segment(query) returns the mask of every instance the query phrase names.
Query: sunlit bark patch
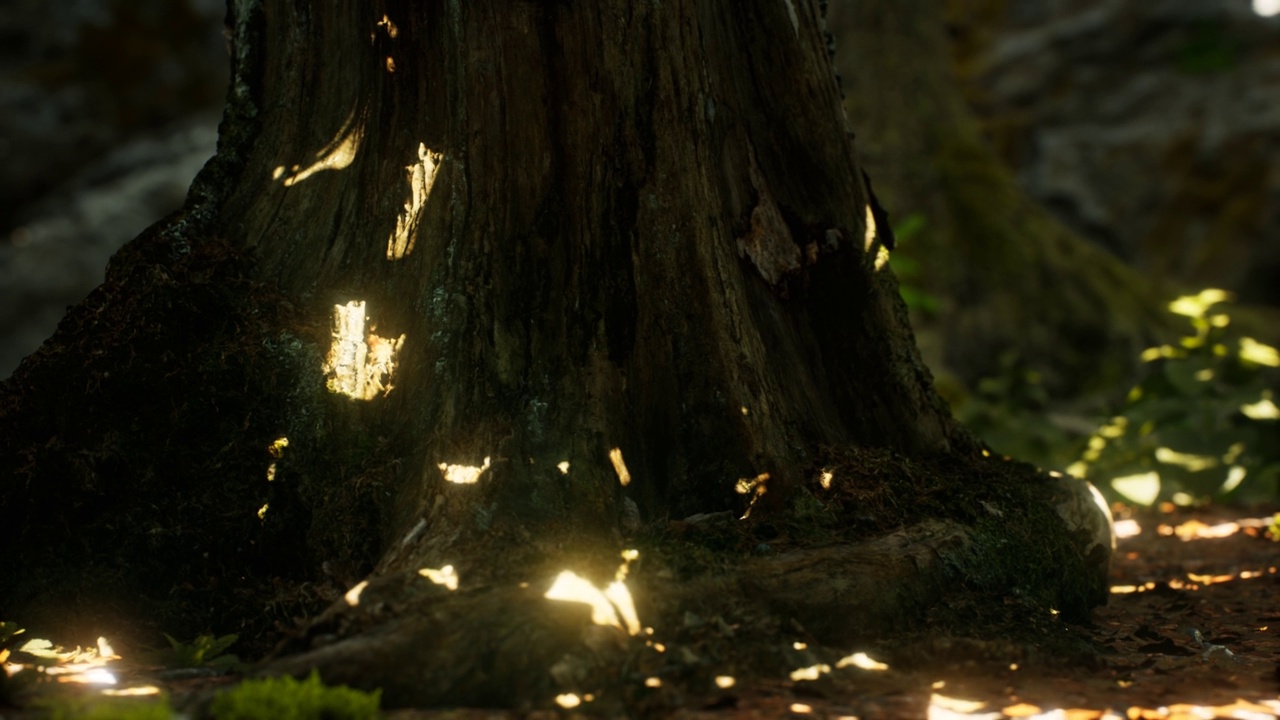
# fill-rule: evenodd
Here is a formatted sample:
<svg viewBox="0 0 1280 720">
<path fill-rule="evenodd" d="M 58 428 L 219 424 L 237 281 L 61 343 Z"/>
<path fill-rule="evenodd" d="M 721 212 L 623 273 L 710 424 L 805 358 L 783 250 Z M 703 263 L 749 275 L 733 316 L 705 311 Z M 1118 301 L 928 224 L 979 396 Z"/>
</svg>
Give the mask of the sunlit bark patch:
<svg viewBox="0 0 1280 720">
<path fill-rule="evenodd" d="M 758 501 L 767 491 L 767 483 L 770 478 L 770 473 L 763 473 L 753 478 L 740 478 L 736 484 L 735 489 L 738 494 L 746 495 L 750 494 L 752 496 L 747 509 L 740 519 L 746 519 L 750 514 L 755 505 Z"/>
<path fill-rule="evenodd" d="M 490 457 L 485 456 L 482 466 L 474 466 L 440 463 L 438 466 L 447 482 L 458 484 L 474 484 L 478 482 L 482 474 L 490 468 Z"/>
<path fill-rule="evenodd" d="M 408 175 L 409 196 L 397 218 L 396 228 L 388 238 L 386 256 L 388 260 L 399 260 L 412 252 L 416 239 L 418 226 L 422 209 L 428 198 L 437 175 L 442 154 L 430 150 L 421 142 L 418 149 L 418 160 L 413 164 L 405 167 Z M 393 63 L 387 69 L 393 70 Z"/>
<path fill-rule="evenodd" d="M 344 599 L 349 606 L 355 607 L 359 605 L 361 594 L 368 584 L 367 579 L 357 584 L 353 587 L 344 595 Z"/>
<path fill-rule="evenodd" d="M 392 382 L 397 364 L 398 354 L 406 338 L 403 333 L 397 338 L 383 338 L 372 332 L 365 333 L 366 313 L 364 301 L 352 301 L 345 305 L 334 305 L 333 340 L 322 370 L 326 377 L 326 385 L 331 392 L 342 394 L 354 399 L 368 401 L 379 395 L 387 395 L 394 387 Z"/>
<path fill-rule="evenodd" d="M 452 591 L 458 588 L 459 579 L 452 565 L 446 565 L 439 569 L 427 568 L 423 568 L 418 571 L 421 576 L 425 577 L 434 583 L 443 586 Z"/>
<path fill-rule="evenodd" d="M 280 437 L 274 441 L 267 449 L 272 458 L 279 459 L 282 457 L 284 448 L 288 446 L 288 437 Z M 272 481 L 276 478 L 277 462 L 273 460 L 269 465 L 266 475 L 267 481 Z"/>
<path fill-rule="evenodd" d="M 624 461 L 620 448 L 615 447 L 609 451 L 609 457 L 622 486 L 628 486 L 631 480 L 631 476 Z"/>
<path fill-rule="evenodd" d="M 582 703 L 581 699 L 578 695 L 571 693 L 564 693 L 566 694 L 557 695 L 555 701 L 561 708 L 570 709 L 577 707 Z"/>
<path fill-rule="evenodd" d="M 816 680 L 824 674 L 828 673 L 832 670 L 828 664 L 818 664 L 812 666 L 796 669 L 790 673 L 790 679 L 795 682 Z"/>
<path fill-rule="evenodd" d="M 309 178 L 316 173 L 327 170 L 341 170 L 351 165 L 358 151 L 363 134 L 363 125 L 355 121 L 354 112 L 329 144 L 316 153 L 314 162 L 305 167 L 295 163 L 288 169 L 283 165 L 277 166 L 272 173 L 273 180 L 282 180 L 284 187 L 290 187 Z"/>
</svg>

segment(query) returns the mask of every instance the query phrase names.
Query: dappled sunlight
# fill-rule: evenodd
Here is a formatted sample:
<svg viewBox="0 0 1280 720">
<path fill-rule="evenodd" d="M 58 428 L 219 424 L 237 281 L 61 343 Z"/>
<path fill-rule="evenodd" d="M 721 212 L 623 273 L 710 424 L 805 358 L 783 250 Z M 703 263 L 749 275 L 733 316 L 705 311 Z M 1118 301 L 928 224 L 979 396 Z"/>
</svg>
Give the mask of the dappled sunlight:
<svg viewBox="0 0 1280 720">
<path fill-rule="evenodd" d="M 889 669 L 889 665 L 876 661 L 863 652 L 858 652 L 840 659 L 836 665 L 837 669 L 852 666 L 871 671 L 883 671 Z"/>
<path fill-rule="evenodd" d="M 1185 580 L 1180 578 L 1171 578 L 1162 586 L 1172 590 L 1183 591 L 1196 591 L 1207 586 L 1235 581 L 1252 580 L 1276 573 L 1276 567 L 1271 567 L 1266 570 L 1247 570 L 1231 573 L 1209 574 L 1201 574 L 1189 572 L 1185 574 Z M 1140 585 L 1128 584 L 1122 584 L 1112 585 L 1110 589 L 1111 594 L 1128 594 L 1148 592 L 1155 590 L 1163 585 L 1154 581 L 1148 581 Z"/>
<path fill-rule="evenodd" d="M 1219 718 L 1236 718 L 1242 720 L 1260 720 L 1274 718 L 1280 710 L 1280 701 L 1269 699 L 1253 702 L 1241 699 L 1229 704 L 1217 706 L 1182 703 L 1176 703 L 1154 708 L 1134 706 L 1116 709 L 1096 710 L 1077 708 L 1044 708 L 1033 703 L 1019 702 L 1006 705 L 946 696 L 934 692 L 931 698 L 927 717 L 931 720 L 1001 720 L 1005 718 L 1028 720 L 1187 720 Z"/>
<path fill-rule="evenodd" d="M 875 252 L 874 269 L 879 272 L 890 262 L 890 251 L 882 245 L 877 246 L 875 240 L 878 235 L 876 218 L 872 205 L 868 202 L 864 209 L 865 226 L 864 239 L 864 252 Z"/>
<path fill-rule="evenodd" d="M 388 260 L 399 260 L 411 253 L 415 245 L 422 209 L 426 204 L 437 175 L 442 154 L 427 148 L 424 143 L 420 143 L 418 149 L 418 158 L 416 162 L 405 167 L 408 176 L 409 192 L 401 213 L 397 217 L 396 227 L 388 237 L 386 255 Z M 389 65 L 389 70 L 393 70 L 393 65 Z"/>
<path fill-rule="evenodd" d="M 447 482 L 458 484 L 474 484 L 478 482 L 482 474 L 491 467 L 491 458 L 486 456 L 481 466 L 440 463 L 438 466 Z"/>
<path fill-rule="evenodd" d="M 145 685 L 141 686 L 117 689 L 113 688 L 104 689 L 101 694 L 116 697 L 138 697 L 157 696 L 161 694 L 161 689 L 153 685 Z"/>
<path fill-rule="evenodd" d="M 1280 15 L 1280 0 L 1252 0 L 1252 7 L 1255 14 L 1265 17 L 1271 17 Z"/>
<path fill-rule="evenodd" d="M 821 663 L 791 671 L 790 676 L 791 681 L 802 681 L 806 680 L 810 681 L 817 680 L 821 675 L 831 672 L 831 666 Z"/>
<path fill-rule="evenodd" d="M 418 571 L 419 575 L 423 576 L 435 584 L 444 586 L 448 590 L 453 591 L 458 589 L 459 579 L 452 565 L 446 565 L 438 569 L 423 568 Z"/>
<path fill-rule="evenodd" d="M 151 685 L 116 687 L 121 684 L 117 671 L 111 668 L 122 660 L 105 637 L 99 637 L 95 647 L 84 649 L 77 647 L 71 650 L 65 650 L 44 639 L 30 639 L 13 649 L 0 649 L 0 665 L 3 669 L 0 680 L 5 678 L 14 679 L 19 676 L 43 678 L 58 683 L 92 686 L 101 686 L 100 690 L 106 694 L 123 696 L 130 695 L 152 695 L 160 693 L 159 689 Z M 20 663 L 14 658 L 25 658 Z"/>
<path fill-rule="evenodd" d="M 592 623 L 613 626 L 633 636 L 640 635 L 642 628 L 630 593 L 624 582 L 627 574 L 629 564 L 639 556 L 638 551 L 629 549 L 622 553 L 623 562 L 615 575 L 615 580 L 602 591 L 589 581 L 568 570 L 562 571 L 543 597 L 550 600 L 583 603 L 592 608 Z"/>
<path fill-rule="evenodd" d="M 875 660 L 864 652 L 857 652 L 841 658 L 835 665 L 836 670 L 852 667 L 868 671 L 876 672 L 888 670 L 890 666 Z M 794 682 L 807 681 L 813 681 L 833 671 L 832 666 L 826 663 L 817 663 L 812 665 L 796 669 L 790 672 L 789 678 Z M 804 643 L 797 642 L 792 644 L 795 650 L 803 650 L 808 646 Z"/>
<path fill-rule="evenodd" d="M 1249 418 L 1256 420 L 1273 420 L 1280 419 L 1280 409 L 1273 401 L 1271 390 L 1264 390 L 1260 401 L 1253 403 L 1247 403 L 1240 406 L 1240 411 Z"/>
<path fill-rule="evenodd" d="M 351 165 L 358 151 L 364 132 L 362 121 L 357 123 L 354 111 L 330 143 L 315 154 L 315 161 L 305 167 L 300 164 L 294 164 L 287 169 L 284 165 L 277 166 L 272 173 L 272 179 L 280 181 L 286 187 L 290 187 L 309 178 L 316 173 L 328 170 L 343 170 Z"/>
<path fill-rule="evenodd" d="M 582 702 L 582 698 L 574 693 L 565 693 L 556 696 L 555 701 L 558 706 L 565 709 L 572 709 L 578 707 Z"/>
<path fill-rule="evenodd" d="M 741 495 L 752 495 L 746 510 L 739 519 L 745 519 L 749 517 L 752 510 L 761 497 L 767 493 L 767 484 L 770 478 L 770 474 L 766 472 L 759 475 L 753 478 L 740 478 L 735 485 L 735 491 Z"/>
<path fill-rule="evenodd" d="M 382 337 L 375 333 L 376 327 L 371 325 L 366 335 L 366 306 L 364 301 L 352 301 L 342 305 L 334 305 L 332 343 L 322 369 L 329 392 L 345 395 L 353 399 L 366 401 L 391 392 L 399 354 L 407 337 L 401 333 L 398 338 Z"/>
<path fill-rule="evenodd" d="M 276 439 L 272 444 L 268 446 L 267 450 L 273 460 L 269 465 L 266 474 L 266 479 L 270 482 L 275 480 L 277 468 L 277 461 L 282 458 L 284 449 L 288 446 L 289 442 L 287 437 L 282 437 Z"/>
<path fill-rule="evenodd" d="M 1157 527 L 1157 533 L 1162 536 L 1175 536 L 1184 541 L 1224 538 L 1240 532 L 1246 532 L 1250 534 L 1258 534 L 1260 530 L 1269 527 L 1274 519 L 1270 517 L 1258 517 L 1254 518 L 1240 518 L 1236 520 L 1211 525 L 1196 519 L 1192 519 L 1177 525 L 1162 524 Z"/>
<path fill-rule="evenodd" d="M 719 675 L 714 678 L 714 682 L 717 687 L 721 689 L 727 689 L 735 686 L 736 680 L 733 676 L 723 675 Z"/>
<path fill-rule="evenodd" d="M 368 585 L 368 581 L 365 580 L 358 583 L 345 593 L 344 598 L 348 605 L 352 607 L 358 606 L 360 602 L 360 597 L 364 590 Z"/>
<path fill-rule="evenodd" d="M 598 589 L 589 581 L 567 570 L 561 572 L 544 597 L 551 600 L 588 604 L 592 609 L 592 622 L 598 625 L 608 625 L 623 629 L 623 625 L 618 616 L 618 612 L 605 594 Z"/>
<path fill-rule="evenodd" d="M 1142 533 L 1142 526 L 1135 520 L 1131 519 L 1115 520 L 1114 527 L 1115 536 L 1119 539 L 1125 539 L 1137 536 Z"/>
<path fill-rule="evenodd" d="M 609 451 L 609 457 L 621 485 L 625 487 L 631 483 L 631 476 L 623 458 L 621 448 L 615 447 Z"/>
</svg>

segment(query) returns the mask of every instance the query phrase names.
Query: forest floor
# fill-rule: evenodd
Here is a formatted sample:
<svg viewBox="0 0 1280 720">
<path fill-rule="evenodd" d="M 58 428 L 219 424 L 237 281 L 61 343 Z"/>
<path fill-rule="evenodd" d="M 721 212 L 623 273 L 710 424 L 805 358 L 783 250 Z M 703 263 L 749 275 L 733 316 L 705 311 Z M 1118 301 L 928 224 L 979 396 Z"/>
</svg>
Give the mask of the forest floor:
<svg viewBox="0 0 1280 720">
<path fill-rule="evenodd" d="M 945 663 L 907 671 L 843 669 L 813 681 L 798 680 L 746 686 L 717 699 L 715 707 L 685 710 L 677 716 L 685 719 L 739 718 L 926 718 L 930 720 L 1026 718 L 1089 720 L 1100 718 L 1280 718 L 1280 544 L 1266 537 L 1272 509 L 1210 508 L 1136 512 L 1117 507 L 1118 547 L 1113 565 L 1110 602 L 1095 611 L 1090 626 L 1068 626 L 1068 631 L 1101 651 L 1096 660 L 1075 666 L 1003 643 L 967 643 L 973 658 L 952 651 Z"/>
<path fill-rule="evenodd" d="M 926 718 L 933 720 L 1028 718 L 1067 720 L 1174 718 L 1280 718 L 1280 543 L 1269 540 L 1266 530 L 1275 508 L 1211 508 L 1132 511 L 1117 507 L 1118 546 L 1112 570 L 1110 602 L 1095 611 L 1088 625 L 1060 624 L 1063 637 L 1090 652 L 1057 654 L 998 638 L 1001 628 L 992 628 L 992 639 L 942 639 L 919 644 L 914 653 L 889 645 L 867 648 L 867 654 L 828 666 L 797 669 L 792 678 L 723 680 L 725 687 L 702 693 L 685 690 L 677 701 L 646 708 L 642 715 L 697 720 L 788 718 Z M 573 710 L 517 713 L 490 710 L 392 711 L 386 716 L 393 719 L 442 718 L 465 720 L 594 716 L 590 703 Z M 184 698 L 224 686 L 233 678 L 206 676 L 182 682 L 160 683 L 181 708 Z M 0 701 L 0 719 L 38 717 L 45 713 L 6 709 Z"/>
</svg>

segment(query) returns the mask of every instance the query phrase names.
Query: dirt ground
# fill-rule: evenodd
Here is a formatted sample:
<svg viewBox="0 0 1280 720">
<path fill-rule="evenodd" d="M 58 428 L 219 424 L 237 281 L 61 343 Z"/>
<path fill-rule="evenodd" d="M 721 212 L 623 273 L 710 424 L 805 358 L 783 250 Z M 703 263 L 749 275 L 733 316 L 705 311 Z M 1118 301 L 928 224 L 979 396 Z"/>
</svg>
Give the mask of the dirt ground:
<svg viewBox="0 0 1280 720">
<path fill-rule="evenodd" d="M 932 656 L 897 663 L 912 654 L 890 645 L 869 648 L 860 656 L 854 647 L 843 660 L 797 667 L 790 677 L 738 681 L 722 675 L 705 693 L 687 688 L 639 711 L 646 716 L 701 720 L 788 718 L 871 718 L 939 720 L 1025 718 L 1068 720 L 1174 718 L 1237 718 L 1243 720 L 1280 717 L 1280 543 L 1268 539 L 1266 529 L 1276 508 L 1213 508 L 1134 511 L 1117 506 L 1118 546 L 1113 566 L 1110 603 L 1096 610 L 1089 625 L 1072 625 L 1053 618 L 1027 618 L 1027 624 L 1056 627 L 1059 648 L 1079 647 L 1082 652 L 1046 653 L 1032 645 L 993 639 L 944 640 L 923 645 Z M 595 717 L 605 708 L 587 701 L 575 708 L 526 714 L 487 710 L 391 711 L 387 716 L 398 720 L 433 718 L 466 719 Z M 181 709 L 186 699 L 226 685 L 233 678 L 203 676 L 157 683 L 170 693 Z M 4 708 L 0 703 L 0 718 L 38 717 L 41 713 Z M 656 682 L 650 696 L 677 692 Z M 144 670 L 133 681 L 155 682 Z M 797 657 L 805 657 L 806 649 L 797 643 Z M 605 715 L 619 714 L 616 704 Z"/>
<path fill-rule="evenodd" d="M 1024 718 L 1091 720 L 1098 718 L 1271 718 L 1280 716 L 1280 545 L 1265 534 L 1273 509 L 1214 508 L 1136 512 L 1117 507 L 1117 549 L 1109 604 L 1095 611 L 1091 626 L 1068 626 L 1065 630 L 1103 652 L 1093 661 L 1075 665 L 1002 643 L 975 643 L 955 648 L 946 664 L 916 671 L 837 669 L 815 680 L 784 681 L 725 693 L 713 707 L 681 712 L 681 718 L 926 718 L 930 720 Z"/>
</svg>

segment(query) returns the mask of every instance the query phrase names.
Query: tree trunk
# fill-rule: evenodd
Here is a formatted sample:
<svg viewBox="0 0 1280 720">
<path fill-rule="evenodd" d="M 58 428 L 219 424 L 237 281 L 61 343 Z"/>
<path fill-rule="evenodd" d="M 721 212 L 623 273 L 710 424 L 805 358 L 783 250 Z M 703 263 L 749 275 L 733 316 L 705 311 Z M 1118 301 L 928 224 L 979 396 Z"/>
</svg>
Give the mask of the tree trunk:
<svg viewBox="0 0 1280 720">
<path fill-rule="evenodd" d="M 760 633 L 804 625 L 831 642 L 917 622 L 947 587 L 1018 594 L 1080 615 L 1103 596 L 1108 534 L 1098 511 L 1065 511 L 1085 491 L 991 459 L 949 415 L 920 360 L 866 200 L 817 3 L 369 3 L 339 0 L 317 8 L 274 0 L 236 0 L 234 77 L 218 155 L 196 180 L 187 204 L 114 257 L 107 280 L 5 387 L 2 516 L 24 550 L 1 561 L 3 611 L 16 617 L 115 623 L 195 629 L 236 621 L 255 633 L 329 597 L 335 603 L 290 640 L 268 672 L 301 672 L 318 665 L 328 680 L 383 687 L 390 703 L 545 703 L 554 693 L 612 687 L 612 702 L 626 702 L 622 658 L 654 663 L 615 592 L 601 617 L 544 599 L 559 571 L 572 570 L 600 588 L 628 572 L 618 553 L 639 546 L 630 581 L 644 622 L 674 638 L 688 609 Z"/>
</svg>

